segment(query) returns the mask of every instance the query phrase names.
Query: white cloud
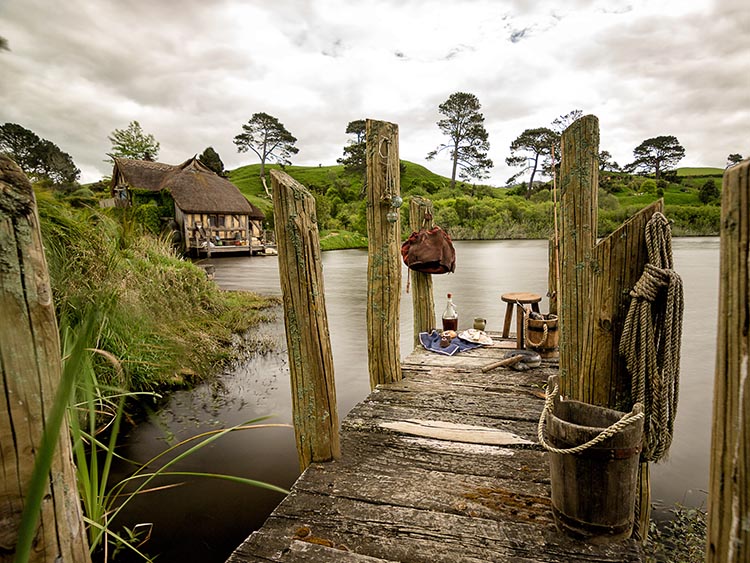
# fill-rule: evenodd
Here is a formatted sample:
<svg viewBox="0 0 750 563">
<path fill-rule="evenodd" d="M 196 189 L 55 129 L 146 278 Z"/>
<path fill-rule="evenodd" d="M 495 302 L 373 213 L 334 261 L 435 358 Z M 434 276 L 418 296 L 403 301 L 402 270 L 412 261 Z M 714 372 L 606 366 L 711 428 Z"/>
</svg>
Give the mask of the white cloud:
<svg viewBox="0 0 750 563">
<path fill-rule="evenodd" d="M 450 168 L 446 158 L 425 163 L 424 156 L 443 141 L 436 126 L 438 105 L 455 91 L 474 92 L 482 103 L 495 167 L 490 181 L 501 185 L 511 173 L 504 164 L 510 142 L 526 128 L 547 126 L 555 117 L 577 108 L 600 117 L 602 146 L 622 164 L 632 159 L 632 149 L 646 138 L 664 134 L 676 135 L 686 148 L 685 165 L 722 166 L 729 152 L 750 153 L 745 134 L 750 124 L 748 11 L 736 0 L 711 1 L 582 0 L 561 6 L 544 1 L 432 0 L 354 2 L 338 0 L 254 2 L 144 1 L 109 3 L 78 0 L 56 3 L 39 0 L 8 0 L 0 6 L 1 32 L 12 50 L 0 52 L 0 122 L 18 122 L 71 154 L 88 181 L 109 172 L 103 161 L 110 146 L 106 136 L 135 118 L 162 143 L 161 160 L 176 163 L 212 145 L 229 168 L 252 162 L 250 154 L 238 154 L 231 140 L 253 113 L 262 111 L 276 116 L 298 139 L 296 164 L 333 164 L 341 154 L 348 121 L 368 117 L 399 123 L 401 156 L 447 175 Z"/>
</svg>

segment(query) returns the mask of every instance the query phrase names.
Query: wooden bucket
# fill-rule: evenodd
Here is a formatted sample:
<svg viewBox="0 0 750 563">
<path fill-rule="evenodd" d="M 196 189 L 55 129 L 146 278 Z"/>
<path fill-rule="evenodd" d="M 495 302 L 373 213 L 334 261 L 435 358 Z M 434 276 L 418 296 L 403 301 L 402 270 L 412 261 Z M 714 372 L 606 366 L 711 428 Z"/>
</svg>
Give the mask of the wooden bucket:
<svg viewBox="0 0 750 563">
<path fill-rule="evenodd" d="M 643 418 L 627 426 L 615 435 L 580 453 L 572 454 L 550 453 L 551 496 L 554 519 L 559 530 L 573 537 L 599 543 L 614 541 L 630 537 L 634 523 L 634 509 L 637 492 L 637 481 L 643 430 Z M 562 449 L 576 447 L 596 437 L 601 431 L 621 419 L 625 413 L 572 400 L 561 400 L 557 397 L 552 412 L 546 414 L 547 439 L 550 445 Z"/>
<path fill-rule="evenodd" d="M 542 357 L 547 358 L 554 356 L 558 350 L 559 342 L 558 315 L 545 315 L 545 319 L 537 319 L 527 318 L 525 342 L 527 348 L 538 352 Z"/>
</svg>

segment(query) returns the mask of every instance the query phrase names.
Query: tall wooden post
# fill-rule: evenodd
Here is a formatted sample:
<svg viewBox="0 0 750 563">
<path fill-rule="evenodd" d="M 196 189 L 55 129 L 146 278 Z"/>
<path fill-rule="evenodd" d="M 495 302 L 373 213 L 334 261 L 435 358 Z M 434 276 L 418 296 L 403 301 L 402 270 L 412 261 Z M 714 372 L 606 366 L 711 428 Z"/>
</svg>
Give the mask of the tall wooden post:
<svg viewBox="0 0 750 563">
<path fill-rule="evenodd" d="M 413 311 L 414 347 L 420 346 L 419 337 L 419 332 L 429 332 L 436 328 L 436 323 L 432 275 L 415 271 L 408 271 L 411 278 L 411 284 Z M 421 228 L 432 229 L 433 206 L 430 200 L 415 196 L 410 199 L 409 210 L 410 229 L 418 232 Z"/>
<path fill-rule="evenodd" d="M 0 562 L 9 563 L 14 559 L 21 514 L 35 459 L 60 379 L 61 371 L 59 336 L 33 189 L 17 165 L 7 158 L 0 155 L 0 320 L 0 385 L 3 399 L 0 403 L 0 462 L 3 468 L 0 483 Z M 90 562 L 67 425 L 63 423 L 49 474 L 47 489 L 43 498 L 37 533 L 29 562 Z"/>
<path fill-rule="evenodd" d="M 750 363 L 750 336 L 747 329 L 750 324 L 750 159 L 725 171 L 722 192 L 719 316 L 714 390 L 710 477 L 708 503 L 708 536 L 706 556 L 706 563 L 745 563 L 750 560 L 750 418 L 750 385 L 748 378 Z"/>
<path fill-rule="evenodd" d="M 629 389 L 631 380 L 618 350 L 630 300 L 629 293 L 640 277 L 648 259 L 645 238 L 645 225 L 654 213 L 662 211 L 664 203 L 660 200 L 643 209 L 603 240 L 596 244 L 597 227 L 598 163 L 599 130 L 597 117 L 585 116 L 572 124 L 562 135 L 560 250 L 560 294 L 558 302 L 560 321 L 560 367 L 562 392 L 570 398 L 628 412 L 632 406 Z M 636 535 L 646 537 L 650 513 L 650 490 L 647 464 L 641 464 L 640 522 L 636 526 Z"/>
<path fill-rule="evenodd" d="M 395 382 L 401 379 L 399 327 L 401 280 L 400 233 L 400 212 L 392 206 L 393 198 L 400 197 L 400 185 L 398 128 L 396 124 L 367 119 L 366 124 L 368 262 L 368 296 L 367 309 L 368 361 L 371 389 L 379 384 Z"/>
<path fill-rule="evenodd" d="M 290 369 L 293 409 L 293 420 L 301 470 L 305 469 L 311 462 L 327 461 L 340 457 L 340 447 L 333 361 L 325 301 L 319 238 L 314 198 L 307 189 L 284 172 L 271 169 L 276 236 Z"/>
</svg>

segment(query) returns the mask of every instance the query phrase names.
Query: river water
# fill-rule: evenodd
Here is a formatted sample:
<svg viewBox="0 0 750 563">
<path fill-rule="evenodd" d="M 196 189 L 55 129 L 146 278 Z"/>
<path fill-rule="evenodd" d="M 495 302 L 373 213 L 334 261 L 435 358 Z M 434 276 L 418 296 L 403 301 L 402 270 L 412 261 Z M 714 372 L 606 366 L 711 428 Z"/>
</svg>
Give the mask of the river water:
<svg viewBox="0 0 750 563">
<path fill-rule="evenodd" d="M 683 278 L 685 297 L 679 409 L 669 460 L 652 466 L 652 496 L 657 505 L 668 507 L 677 502 L 693 506 L 705 505 L 708 480 L 712 396 L 718 299 L 719 238 L 673 239 L 675 268 Z M 250 337 L 262 339 L 273 351 L 256 355 L 194 391 L 180 391 L 146 421 L 131 430 L 122 451 L 125 457 L 143 462 L 176 441 L 207 430 L 237 424 L 262 416 L 270 416 L 269 422 L 291 422 L 291 397 L 281 308 L 277 320 Z M 251 531 L 259 527 L 283 495 L 226 481 L 183 478 L 179 487 L 145 495 L 132 502 L 123 519 L 130 525 L 143 521 L 154 523 L 153 537 L 143 548 L 164 563 L 193 561 L 222 562 Z M 457 273 L 433 277 L 438 319 L 448 292 L 453 293 L 462 328 L 469 327 L 474 316 L 486 317 L 488 330 L 501 330 L 505 308 L 499 294 L 514 291 L 528 291 L 545 295 L 547 286 L 547 241 L 457 241 Z M 367 372 L 366 315 L 367 254 L 363 249 L 323 252 L 322 260 L 340 420 L 370 392 Z M 231 433 L 182 462 L 178 470 L 231 474 L 265 481 L 288 488 L 299 474 L 292 429 L 270 428 Z M 280 295 L 277 257 L 224 257 L 208 261 L 216 266 L 216 282 L 224 289 L 245 289 L 265 294 Z M 413 347 L 411 296 L 405 293 L 406 272 L 404 268 L 401 315 L 401 352 L 404 357 Z M 546 296 L 541 303 L 542 312 L 548 310 Z"/>
</svg>

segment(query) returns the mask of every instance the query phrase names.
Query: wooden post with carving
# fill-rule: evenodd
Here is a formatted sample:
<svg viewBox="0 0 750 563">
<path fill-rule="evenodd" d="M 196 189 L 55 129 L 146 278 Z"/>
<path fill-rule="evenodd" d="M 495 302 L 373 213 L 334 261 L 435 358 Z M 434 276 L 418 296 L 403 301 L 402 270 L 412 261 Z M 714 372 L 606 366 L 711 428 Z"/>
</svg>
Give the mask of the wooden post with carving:
<svg viewBox="0 0 750 563">
<path fill-rule="evenodd" d="M 390 383 L 401 380 L 399 325 L 401 280 L 400 229 L 400 215 L 398 208 L 393 206 L 394 198 L 400 199 L 400 183 L 398 129 L 396 124 L 367 119 L 366 125 L 367 205 L 368 257 L 367 331 L 368 337 L 368 361 L 371 390 L 379 384 Z"/>
<path fill-rule="evenodd" d="M 708 503 L 708 521 L 706 563 L 745 562 L 750 561 L 750 498 L 748 481 L 750 477 L 750 385 L 748 378 L 750 363 L 750 337 L 748 333 L 750 320 L 750 159 L 727 169 L 724 175 L 722 193 L 719 310 L 715 380 L 714 387 L 711 457 Z"/>
<path fill-rule="evenodd" d="M 0 155 L 0 319 L 0 384 L 3 398 L 0 405 L 0 458 L 3 476 L 0 480 L 0 562 L 9 563 L 15 559 L 18 530 L 35 458 L 60 380 L 61 366 L 59 335 L 33 189 L 28 180 L 16 164 L 6 157 Z M 34 543 L 28 561 L 41 563 L 55 561 L 86 562 L 90 561 L 72 456 L 71 443 L 67 424 L 63 422 L 52 462 Z"/>
<path fill-rule="evenodd" d="M 332 355 L 321 265 L 321 255 L 314 197 L 307 189 L 284 172 L 271 169 L 276 237 L 290 369 L 293 409 L 293 420 L 300 466 L 303 471 L 311 462 L 329 461 L 340 456 L 339 427 Z"/>
<path fill-rule="evenodd" d="M 407 274 L 411 276 L 411 286 L 413 310 L 414 347 L 420 346 L 419 337 L 419 332 L 429 332 L 436 328 L 436 322 L 432 275 L 425 273 L 410 270 Z M 409 209 L 410 227 L 412 231 L 418 231 L 422 228 L 428 229 L 432 228 L 433 206 L 430 200 L 415 196 L 410 199 Z"/>
<path fill-rule="evenodd" d="M 618 349 L 630 301 L 629 292 L 640 277 L 648 259 L 644 227 L 653 214 L 664 209 L 660 200 L 641 210 L 606 238 L 596 244 L 597 226 L 599 125 L 596 116 L 585 116 L 572 124 L 562 135 L 560 250 L 560 294 L 558 300 L 560 323 L 560 368 L 562 392 L 569 398 L 627 412 L 631 409 L 630 378 Z M 640 523 L 636 523 L 637 534 L 647 535 L 650 513 L 650 492 L 647 463 L 641 466 Z"/>
</svg>

